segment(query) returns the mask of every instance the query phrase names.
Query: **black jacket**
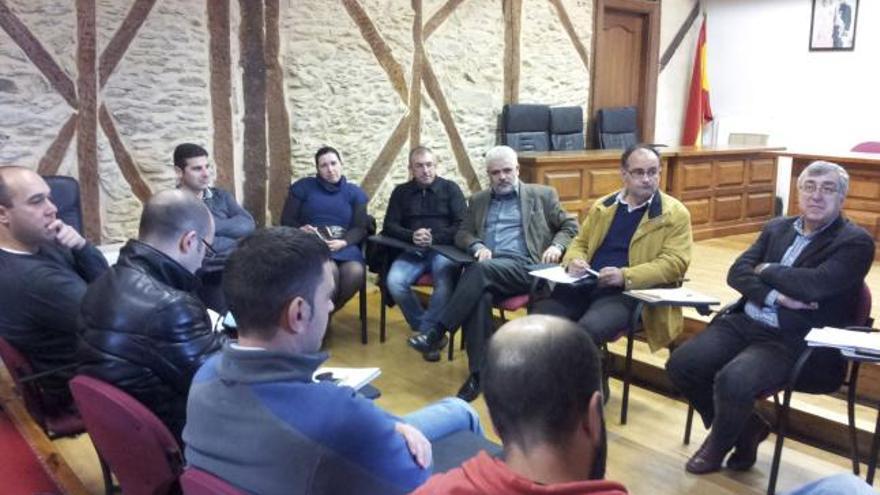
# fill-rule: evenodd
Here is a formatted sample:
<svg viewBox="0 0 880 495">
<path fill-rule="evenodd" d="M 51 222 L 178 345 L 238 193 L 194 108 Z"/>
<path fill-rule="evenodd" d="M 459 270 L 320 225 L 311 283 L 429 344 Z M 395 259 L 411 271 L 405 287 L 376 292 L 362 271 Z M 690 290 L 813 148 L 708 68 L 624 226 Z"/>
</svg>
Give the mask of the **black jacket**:
<svg viewBox="0 0 880 495">
<path fill-rule="evenodd" d="M 433 244 L 452 244 L 456 233 L 462 222 L 466 208 L 466 201 L 458 184 L 438 176 L 428 188 L 422 188 L 413 180 L 396 186 L 390 197 L 382 233 L 408 243 L 412 242 L 413 232 L 421 228 L 431 228 Z"/>
<path fill-rule="evenodd" d="M 193 375 L 209 355 L 220 349 L 220 338 L 212 332 L 210 320 L 204 305 L 192 292 L 198 285 L 197 278 L 175 261 L 147 244 L 132 239 L 121 249 L 118 263 L 90 286 L 82 302 L 80 324 L 82 332 L 81 367 L 79 371 L 115 385 L 133 396 L 156 414 L 179 439 L 184 425 L 187 394 Z"/>
<path fill-rule="evenodd" d="M 800 343 L 810 328 L 827 326 L 845 326 L 853 324 L 853 316 L 862 286 L 874 258 L 874 242 L 866 231 L 841 216 L 816 236 L 789 268 L 778 264 L 795 237 L 794 223 L 798 217 L 781 218 L 768 221 L 756 242 L 740 255 L 730 268 L 727 283 L 743 295 L 739 307 L 747 300 L 762 306 L 767 295 L 772 289 L 803 302 L 818 302 L 818 310 L 790 310 L 783 307 L 778 308 L 779 324 L 785 338 Z M 757 274 L 753 270 L 761 263 L 773 263 Z"/>
</svg>

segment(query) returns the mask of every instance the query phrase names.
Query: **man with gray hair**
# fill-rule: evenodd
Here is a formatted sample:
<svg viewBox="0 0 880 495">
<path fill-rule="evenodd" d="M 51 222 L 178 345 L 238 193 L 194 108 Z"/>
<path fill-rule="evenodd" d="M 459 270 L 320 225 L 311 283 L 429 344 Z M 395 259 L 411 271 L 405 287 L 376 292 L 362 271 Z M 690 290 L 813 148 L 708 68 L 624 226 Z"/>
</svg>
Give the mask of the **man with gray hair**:
<svg viewBox="0 0 880 495">
<path fill-rule="evenodd" d="M 193 292 L 199 284 L 195 272 L 201 267 L 204 258 L 213 254 L 214 223 L 211 213 L 200 199 L 185 191 L 163 191 L 150 198 L 144 207 L 140 221 L 138 239 L 132 239 L 121 249 L 117 263 L 90 285 L 82 301 L 80 312 L 83 345 L 81 350 L 82 364 L 79 371 L 115 385 L 130 394 L 155 413 L 179 440 L 184 425 L 187 395 L 193 375 L 210 354 L 220 349 L 219 337 L 213 332 L 206 308 Z"/>
<path fill-rule="evenodd" d="M 703 444 L 687 463 L 686 471 L 697 474 L 719 471 L 728 451 L 735 449 L 727 461 L 727 467 L 734 470 L 748 470 L 754 465 L 758 446 L 769 434 L 769 426 L 754 411 L 754 401 L 762 392 L 783 388 L 805 344 L 804 337 L 811 328 L 830 326 L 840 327 L 860 323 L 852 321 L 865 278 L 874 258 L 874 242 L 868 233 L 845 218 L 841 213 L 849 182 L 848 173 L 837 164 L 819 161 L 809 164 L 797 180 L 799 215 L 769 221 L 754 244 L 735 260 L 728 274 L 727 283 L 743 295 L 732 310 L 716 317 L 706 329 L 676 350 L 667 363 L 668 376 L 699 413 L 710 432 Z M 836 353 L 816 355 L 801 382 L 822 389 L 824 384 L 839 382 L 845 370 L 845 364 Z"/>
<path fill-rule="evenodd" d="M 558 263 L 578 229 L 577 220 L 563 210 L 555 190 L 549 186 L 520 183 L 517 153 L 508 146 L 496 146 L 486 153 L 486 171 L 490 181 L 490 189 L 475 193 L 472 197 L 462 225 L 455 236 L 455 246 L 472 254 L 475 260 L 467 266 L 435 326 L 407 340 L 410 346 L 426 355 L 445 346 L 447 342 L 446 332 L 462 327 L 467 349 L 470 375 L 458 392 L 458 397 L 468 401 L 474 400 L 480 393 L 480 372 L 484 363 L 484 349 L 494 330 L 492 315 L 493 301 L 528 292 L 531 284 L 530 268 L 537 263 Z"/>
</svg>

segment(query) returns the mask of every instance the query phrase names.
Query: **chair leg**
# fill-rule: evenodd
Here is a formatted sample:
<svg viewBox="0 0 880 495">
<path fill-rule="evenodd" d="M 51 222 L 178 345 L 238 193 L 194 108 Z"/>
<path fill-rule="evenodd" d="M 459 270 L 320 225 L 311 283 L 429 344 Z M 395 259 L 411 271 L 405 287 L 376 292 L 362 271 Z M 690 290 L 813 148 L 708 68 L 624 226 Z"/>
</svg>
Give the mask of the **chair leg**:
<svg viewBox="0 0 880 495">
<path fill-rule="evenodd" d="M 621 425 L 625 425 L 627 421 L 628 404 L 630 383 L 631 371 L 633 358 L 632 358 L 634 343 L 633 334 L 631 330 L 627 335 L 627 345 L 624 368 L 623 385 L 623 389 L 620 420 Z"/>
<path fill-rule="evenodd" d="M 449 334 L 448 350 L 447 355 L 448 361 L 452 361 L 453 360 L 454 348 L 455 336 L 456 332 L 454 331 L 450 331 Z"/>
<path fill-rule="evenodd" d="M 848 427 L 850 438 L 850 451 L 852 463 L 852 470 L 854 475 L 859 476 L 860 470 L 860 463 L 858 447 L 857 431 L 855 421 L 855 403 L 859 366 L 859 362 L 852 362 L 850 369 L 850 377 L 848 381 L 847 400 L 847 407 Z"/>
<path fill-rule="evenodd" d="M 384 343 L 386 339 L 386 304 L 384 291 L 380 290 L 380 342 Z"/>
<path fill-rule="evenodd" d="M 791 389 L 785 389 L 782 406 L 777 408 L 777 421 L 776 440 L 767 491 L 767 495 L 774 495 L 781 461 L 782 449 L 786 432 L 788 417 L 790 401 L 792 393 Z"/>
<path fill-rule="evenodd" d="M 115 491 L 115 488 L 113 483 L 112 474 L 108 465 L 103 459 L 99 453 L 98 458 L 104 484 L 105 490 L 105 495 L 113 495 Z"/>
<path fill-rule="evenodd" d="M 500 317 L 503 323 L 506 323 L 507 321 L 507 320 L 504 309 L 499 308 Z"/>
<path fill-rule="evenodd" d="M 871 446 L 871 450 L 868 463 L 866 481 L 869 485 L 873 486 L 874 479 L 878 455 L 878 447 L 880 447 L 880 437 L 878 437 L 878 432 L 880 432 L 880 410 L 878 410 L 877 420 L 876 420 L 874 433 Z"/>
<path fill-rule="evenodd" d="M 367 324 L 367 311 L 366 288 L 366 276 L 365 276 L 360 290 L 359 299 L 359 309 L 361 325 L 361 338 L 362 344 L 366 345 L 368 343 Z"/>
<path fill-rule="evenodd" d="M 694 414 L 694 409 L 692 405 L 688 403 L 688 410 L 687 414 L 685 430 L 684 435 L 683 442 L 685 445 L 689 445 L 690 441 L 692 427 Z"/>
</svg>

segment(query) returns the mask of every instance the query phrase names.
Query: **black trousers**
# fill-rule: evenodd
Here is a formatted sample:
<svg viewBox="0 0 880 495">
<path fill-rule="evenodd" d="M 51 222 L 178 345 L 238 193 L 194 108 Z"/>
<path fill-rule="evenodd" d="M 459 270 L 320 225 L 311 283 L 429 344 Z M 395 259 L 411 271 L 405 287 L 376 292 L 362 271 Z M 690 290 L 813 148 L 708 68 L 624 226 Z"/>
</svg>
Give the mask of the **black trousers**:
<svg viewBox="0 0 880 495">
<path fill-rule="evenodd" d="M 587 284 L 557 284 L 549 298 L 537 302 L 533 308 L 533 313 L 554 315 L 576 321 L 587 331 L 597 346 L 613 340 L 627 327 L 637 304 L 636 300 L 623 294 L 619 288 L 599 288 L 593 283 Z"/>
<path fill-rule="evenodd" d="M 460 326 L 464 334 L 467 349 L 469 369 L 471 373 L 477 373 L 482 369 L 486 346 L 494 331 L 494 323 L 492 317 L 492 306 L 494 301 L 528 292 L 533 278 L 528 273 L 532 262 L 527 258 L 502 257 L 469 264 L 465 269 L 438 321 L 443 330 L 454 330 Z"/>
</svg>

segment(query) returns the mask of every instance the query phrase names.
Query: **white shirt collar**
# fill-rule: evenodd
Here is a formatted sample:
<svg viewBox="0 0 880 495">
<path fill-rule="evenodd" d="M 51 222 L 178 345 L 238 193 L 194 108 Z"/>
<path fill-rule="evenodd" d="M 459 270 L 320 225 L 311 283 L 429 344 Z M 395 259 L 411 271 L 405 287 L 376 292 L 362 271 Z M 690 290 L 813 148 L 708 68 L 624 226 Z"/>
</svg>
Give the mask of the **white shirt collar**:
<svg viewBox="0 0 880 495">
<path fill-rule="evenodd" d="M 651 203 L 653 199 L 656 192 L 649 197 L 646 201 L 636 206 L 632 206 L 624 200 L 625 194 L 625 190 L 622 190 L 617 194 L 616 201 L 621 204 L 627 206 L 627 212 L 630 213 Z"/>
</svg>

